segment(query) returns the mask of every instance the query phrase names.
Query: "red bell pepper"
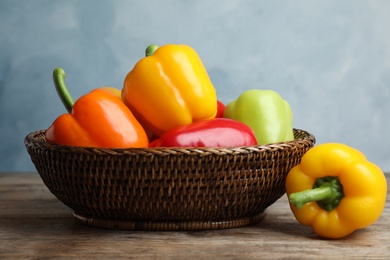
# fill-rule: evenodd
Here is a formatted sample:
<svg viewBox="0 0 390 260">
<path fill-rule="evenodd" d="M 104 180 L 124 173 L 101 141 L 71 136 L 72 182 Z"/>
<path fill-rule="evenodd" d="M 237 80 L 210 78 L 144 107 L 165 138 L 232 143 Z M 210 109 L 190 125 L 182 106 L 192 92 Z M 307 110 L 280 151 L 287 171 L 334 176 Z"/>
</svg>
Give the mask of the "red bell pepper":
<svg viewBox="0 0 390 260">
<path fill-rule="evenodd" d="M 224 111 L 226 107 L 224 103 L 223 103 L 219 100 L 217 100 L 217 111 L 216 118 L 223 118 Z"/>
<path fill-rule="evenodd" d="M 150 143 L 149 147 L 233 147 L 257 145 L 257 141 L 253 131 L 250 127 L 243 123 L 235 120 L 223 118 L 216 118 L 214 119 L 194 122 L 188 125 L 176 127 L 166 132 L 159 138 Z"/>
</svg>

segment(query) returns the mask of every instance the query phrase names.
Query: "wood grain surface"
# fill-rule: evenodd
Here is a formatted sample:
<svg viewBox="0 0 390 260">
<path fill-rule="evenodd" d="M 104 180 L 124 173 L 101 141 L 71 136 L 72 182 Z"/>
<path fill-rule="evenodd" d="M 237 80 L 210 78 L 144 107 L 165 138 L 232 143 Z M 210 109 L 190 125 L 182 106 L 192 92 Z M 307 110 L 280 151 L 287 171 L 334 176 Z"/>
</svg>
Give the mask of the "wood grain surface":
<svg viewBox="0 0 390 260">
<path fill-rule="evenodd" d="M 302 226 L 295 219 L 284 196 L 269 208 L 265 219 L 257 224 L 240 228 L 208 231 L 174 232 L 154 232 L 126 231 L 102 229 L 85 226 L 76 223 L 72 215 L 72 211 L 55 198 L 45 186 L 37 173 L 0 173 L 0 259 L 66 259 L 70 258 L 87 259 L 206 259 L 332 259 L 390 259 L 390 235 L 389 231 L 390 217 L 390 207 L 388 202 L 380 219 L 373 225 L 365 229 L 357 231 L 345 238 L 337 240 L 322 239 L 316 236 L 309 227 Z M 390 175 L 386 174 L 388 182 Z"/>
</svg>

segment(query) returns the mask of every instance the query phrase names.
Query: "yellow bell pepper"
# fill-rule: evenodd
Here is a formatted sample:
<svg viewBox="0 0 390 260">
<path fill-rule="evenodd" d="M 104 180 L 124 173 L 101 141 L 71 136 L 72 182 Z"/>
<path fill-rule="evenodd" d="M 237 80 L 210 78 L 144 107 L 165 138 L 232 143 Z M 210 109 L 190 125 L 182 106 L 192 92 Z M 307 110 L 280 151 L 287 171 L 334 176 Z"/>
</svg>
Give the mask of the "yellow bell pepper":
<svg viewBox="0 0 390 260">
<path fill-rule="evenodd" d="M 386 201 L 387 187 L 386 179 L 381 169 L 370 161 L 359 151 L 346 145 L 337 143 L 325 143 L 317 146 L 308 151 L 302 158 L 301 163 L 296 166 L 288 173 L 286 181 L 286 191 L 289 198 L 291 209 L 299 222 L 304 225 L 311 226 L 314 232 L 320 236 L 328 238 L 339 238 L 347 236 L 356 230 L 365 228 L 374 223 L 381 215 Z"/>
<path fill-rule="evenodd" d="M 175 127 L 187 125 L 193 122 L 198 121 L 215 118 L 217 111 L 217 98 L 215 89 L 200 58 L 193 48 L 185 45 L 177 45 L 170 44 L 159 47 L 153 45 L 149 46 L 146 52 L 146 57 L 142 58 L 127 75 L 125 79 L 122 91 L 122 98 L 124 102 L 132 111 L 140 122 L 156 136 L 160 136 L 163 133 Z"/>
</svg>

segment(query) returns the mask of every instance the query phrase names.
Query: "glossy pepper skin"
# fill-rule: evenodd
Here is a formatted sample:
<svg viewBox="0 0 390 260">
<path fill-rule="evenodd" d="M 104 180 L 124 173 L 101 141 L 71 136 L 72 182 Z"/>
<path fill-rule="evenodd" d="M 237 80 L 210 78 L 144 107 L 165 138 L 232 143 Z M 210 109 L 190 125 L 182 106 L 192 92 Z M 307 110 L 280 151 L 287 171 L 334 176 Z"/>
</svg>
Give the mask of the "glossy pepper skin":
<svg viewBox="0 0 390 260">
<path fill-rule="evenodd" d="M 381 169 L 373 163 L 369 162 L 361 152 L 344 144 L 336 143 L 325 143 L 312 148 L 303 156 L 300 164 L 296 166 L 288 173 L 286 181 L 286 189 L 290 202 L 290 206 L 297 220 L 304 225 L 311 226 L 315 233 L 322 237 L 329 238 L 339 238 L 347 236 L 356 230 L 364 228 L 374 223 L 381 215 L 386 201 L 387 187 L 386 179 Z"/>
<path fill-rule="evenodd" d="M 217 113 L 215 117 L 218 118 L 223 118 L 224 111 L 226 107 L 223 102 L 218 100 L 217 103 Z"/>
<path fill-rule="evenodd" d="M 254 131 L 259 145 L 280 142 L 290 141 L 294 139 L 293 130 L 293 116 L 291 108 L 288 102 L 281 97 L 277 92 L 270 90 L 253 89 L 244 92 L 236 100 L 232 101 L 226 106 L 223 117 L 238 120 L 250 126 Z"/>
<path fill-rule="evenodd" d="M 125 79 L 122 91 L 122 98 L 127 106 L 131 109 L 140 122 L 157 137 L 163 133 L 177 126 L 187 125 L 193 122 L 215 118 L 217 111 L 217 102 L 216 91 L 200 58 L 193 48 L 185 45 L 177 45 L 169 44 L 159 47 L 153 45 L 149 46 L 146 52 L 147 56 L 138 61 L 134 67 L 127 75 Z"/>
<path fill-rule="evenodd" d="M 150 143 L 150 147 L 229 147 L 250 146 L 257 145 L 257 141 L 251 128 L 241 122 L 224 118 L 216 118 L 214 119 L 195 122 L 185 126 L 176 127 L 166 132 L 159 138 Z"/>
<path fill-rule="evenodd" d="M 81 97 L 74 103 L 64 83 L 65 73 L 61 68 L 56 68 L 53 73 L 53 77 L 58 94 L 69 112 L 58 117 L 46 131 L 46 140 L 49 142 L 63 145 L 91 147 L 117 148 L 140 147 L 148 147 L 149 142 L 146 133 L 142 127 L 125 104 L 121 100 L 116 90 L 112 88 L 106 88 L 94 89 L 89 93 Z"/>
</svg>

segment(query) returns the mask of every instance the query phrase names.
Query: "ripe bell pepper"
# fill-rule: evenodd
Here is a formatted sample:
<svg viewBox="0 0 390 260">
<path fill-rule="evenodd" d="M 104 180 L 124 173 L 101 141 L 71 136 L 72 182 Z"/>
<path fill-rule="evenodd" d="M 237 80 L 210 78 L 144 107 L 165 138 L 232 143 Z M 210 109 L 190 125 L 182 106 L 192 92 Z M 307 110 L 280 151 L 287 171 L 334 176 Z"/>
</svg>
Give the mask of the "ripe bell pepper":
<svg viewBox="0 0 390 260">
<path fill-rule="evenodd" d="M 111 148 L 148 147 L 149 142 L 146 133 L 142 127 L 125 104 L 123 103 L 116 90 L 112 88 L 106 88 L 94 89 L 89 93 L 81 97 L 75 102 L 70 95 L 64 83 L 65 73 L 61 68 L 56 68 L 53 73 L 53 79 L 58 93 L 62 101 L 69 113 L 64 114 L 58 117 L 46 131 L 46 139 L 48 142 L 72 146 L 100 147 Z"/>
<path fill-rule="evenodd" d="M 176 127 L 166 132 L 159 138 L 150 143 L 150 147 L 229 147 L 248 146 L 257 145 L 257 143 L 253 130 L 246 125 L 238 121 L 224 118 L 216 118 L 214 119 L 195 122 L 188 125 Z"/>
<path fill-rule="evenodd" d="M 125 79 L 122 91 L 122 98 L 125 103 L 132 111 L 142 125 L 158 137 L 163 133 L 177 126 L 187 125 L 193 122 L 215 118 L 217 111 L 217 101 L 216 92 L 198 54 L 191 47 L 184 45 L 175 45 L 169 44 L 159 47 L 153 45 L 149 46 L 146 52 L 146 56 L 137 62 L 133 69 L 128 73 Z"/>
<path fill-rule="evenodd" d="M 340 238 L 349 235 L 355 230 L 364 228 L 374 223 L 382 213 L 386 201 L 387 187 L 386 179 L 380 168 L 367 160 L 365 156 L 359 151 L 343 144 L 335 143 L 326 143 L 317 146 L 305 153 L 300 164 L 291 169 L 287 176 L 286 183 L 286 189 L 290 202 L 290 206 L 296 218 L 301 224 L 311 226 L 315 233 L 325 238 Z"/>
<path fill-rule="evenodd" d="M 265 90 L 253 89 L 243 92 L 238 98 L 227 105 L 223 117 L 240 121 L 250 126 L 254 131 L 259 145 L 278 142 L 290 141 L 294 139 L 292 123 L 293 125 L 293 115 L 289 103 L 280 96 L 277 92 L 270 90 Z"/>
<path fill-rule="evenodd" d="M 217 103 L 217 113 L 215 117 L 218 118 L 223 118 L 224 111 L 226 107 L 222 101 L 218 100 Z"/>
</svg>

